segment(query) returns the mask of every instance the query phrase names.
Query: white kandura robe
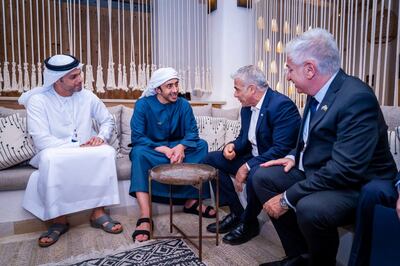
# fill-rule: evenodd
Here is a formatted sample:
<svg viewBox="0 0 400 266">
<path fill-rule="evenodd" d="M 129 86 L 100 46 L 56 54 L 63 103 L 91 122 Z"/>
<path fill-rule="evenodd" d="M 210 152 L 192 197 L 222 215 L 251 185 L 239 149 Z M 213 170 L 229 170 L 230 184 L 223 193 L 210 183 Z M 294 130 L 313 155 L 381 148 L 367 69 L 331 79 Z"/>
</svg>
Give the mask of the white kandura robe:
<svg viewBox="0 0 400 266">
<path fill-rule="evenodd" d="M 31 96 L 27 105 L 27 118 L 28 130 L 33 139 L 37 153 L 31 161 L 31 165 L 40 168 L 30 176 L 23 202 L 23 207 L 42 220 L 48 220 L 63 215 L 97 207 L 119 204 L 119 198 L 115 160 L 115 150 L 107 144 L 96 147 L 79 147 L 80 144 L 84 143 L 96 134 L 92 128 L 92 118 L 98 122 L 100 128 L 98 136 L 106 140 L 110 138 L 114 124 L 113 118 L 104 105 L 91 91 L 83 90 L 75 93 L 70 97 L 61 97 L 51 88 L 45 92 Z M 75 128 L 78 142 L 72 142 Z"/>
</svg>

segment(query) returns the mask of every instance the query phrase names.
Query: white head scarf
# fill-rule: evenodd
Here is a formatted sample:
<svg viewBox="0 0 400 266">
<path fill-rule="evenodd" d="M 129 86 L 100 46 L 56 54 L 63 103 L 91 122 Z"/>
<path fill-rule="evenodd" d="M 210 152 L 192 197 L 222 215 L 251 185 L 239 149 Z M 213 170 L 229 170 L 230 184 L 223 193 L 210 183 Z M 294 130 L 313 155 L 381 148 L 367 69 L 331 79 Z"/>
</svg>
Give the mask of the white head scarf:
<svg viewBox="0 0 400 266">
<path fill-rule="evenodd" d="M 142 94 L 141 98 L 144 97 L 152 96 L 156 94 L 156 88 L 157 88 L 166 82 L 172 79 L 178 79 L 179 81 L 178 72 L 174 69 L 170 67 L 169 67 L 167 68 L 160 68 L 155 71 L 154 71 L 148 84 L 147 87 Z"/>
<path fill-rule="evenodd" d="M 58 54 L 60 55 L 55 55 L 45 60 L 45 65 L 52 68 L 50 70 L 47 66 L 43 72 L 44 83 L 42 87 L 37 87 L 30 90 L 24 93 L 20 96 L 18 100 L 19 104 L 23 105 L 27 104 L 30 97 L 36 94 L 42 93 L 52 88 L 53 84 L 61 78 L 63 77 L 74 69 L 80 69 L 84 66 L 77 59 L 69 55 Z"/>
</svg>

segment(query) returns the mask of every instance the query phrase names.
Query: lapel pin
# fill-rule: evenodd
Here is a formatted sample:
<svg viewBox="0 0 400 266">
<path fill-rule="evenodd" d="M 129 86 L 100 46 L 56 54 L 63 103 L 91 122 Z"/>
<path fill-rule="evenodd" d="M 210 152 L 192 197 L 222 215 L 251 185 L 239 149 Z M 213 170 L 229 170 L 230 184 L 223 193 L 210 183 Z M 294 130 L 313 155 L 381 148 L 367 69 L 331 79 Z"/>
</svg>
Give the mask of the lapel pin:
<svg viewBox="0 0 400 266">
<path fill-rule="evenodd" d="M 322 106 L 321 111 L 322 109 L 325 113 L 328 109 L 328 107 L 329 106 L 326 105 Z"/>
</svg>

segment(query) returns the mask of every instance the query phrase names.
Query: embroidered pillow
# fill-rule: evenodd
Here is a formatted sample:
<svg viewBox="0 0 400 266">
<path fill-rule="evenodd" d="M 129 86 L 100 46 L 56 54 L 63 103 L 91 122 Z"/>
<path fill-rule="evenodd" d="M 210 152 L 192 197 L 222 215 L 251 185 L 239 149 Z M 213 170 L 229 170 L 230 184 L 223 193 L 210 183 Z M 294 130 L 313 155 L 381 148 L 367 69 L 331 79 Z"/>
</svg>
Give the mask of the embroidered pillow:
<svg viewBox="0 0 400 266">
<path fill-rule="evenodd" d="M 0 170 L 13 166 L 30 159 L 35 155 L 32 138 L 28 134 L 26 128 L 26 118 L 21 118 L 18 112 L 9 116 L 0 118 Z"/>
<path fill-rule="evenodd" d="M 205 105 L 203 106 L 192 106 L 192 109 L 195 116 L 212 116 L 212 109 L 211 105 Z"/>
<path fill-rule="evenodd" d="M 241 123 L 240 120 L 227 120 L 226 123 L 226 128 L 225 143 L 231 142 L 232 141 L 236 139 L 240 132 L 241 127 Z"/>
<path fill-rule="evenodd" d="M 22 118 L 25 118 L 27 114 L 25 109 L 13 109 L 4 107 L 0 107 L 0 117 L 6 117 L 16 113 L 20 114 L 21 119 Z"/>
<path fill-rule="evenodd" d="M 224 146 L 225 142 L 225 127 L 226 119 L 222 118 L 215 118 L 207 116 L 197 116 L 195 117 L 197 124 L 200 138 L 204 139 L 208 144 L 208 151 L 215 151 L 219 150 Z"/>
<path fill-rule="evenodd" d="M 114 117 L 114 119 L 116 127 L 118 133 L 118 137 L 120 140 L 121 129 L 120 125 L 121 117 L 122 105 L 116 105 L 118 106 L 107 107 L 107 109 Z"/>
<path fill-rule="evenodd" d="M 212 117 L 220 117 L 225 118 L 231 120 L 238 120 L 239 118 L 239 114 L 240 108 L 225 109 L 215 108 L 213 106 L 212 111 Z"/>
</svg>

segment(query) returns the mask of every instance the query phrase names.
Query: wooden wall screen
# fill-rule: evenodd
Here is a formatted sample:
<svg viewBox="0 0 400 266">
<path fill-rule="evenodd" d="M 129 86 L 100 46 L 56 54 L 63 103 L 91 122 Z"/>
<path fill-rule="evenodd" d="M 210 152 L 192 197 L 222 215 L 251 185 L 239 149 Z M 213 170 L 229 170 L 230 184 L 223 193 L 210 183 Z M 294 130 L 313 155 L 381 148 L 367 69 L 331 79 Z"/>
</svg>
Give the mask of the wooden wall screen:
<svg viewBox="0 0 400 266">
<path fill-rule="evenodd" d="M 111 13 L 112 37 L 112 51 L 114 66 L 115 80 L 117 84 L 118 74 L 118 64 L 122 63 L 123 43 L 125 47 L 125 63 L 128 78 L 131 79 L 129 70 L 131 59 L 131 38 L 133 34 L 134 52 L 134 63 L 138 71 L 140 64 L 151 64 L 151 6 L 150 0 L 68 0 L 0 0 L 0 54 L 1 80 L 5 78 L 5 66 L 12 80 L 12 63 L 14 63 L 16 70 L 15 78 L 18 84 L 24 83 L 24 66 L 27 66 L 30 82 L 32 74 L 32 62 L 37 67 L 37 62 L 42 62 L 45 58 L 58 53 L 66 53 L 73 54 L 83 62 L 87 64 L 87 4 L 89 7 L 90 43 L 91 63 L 94 77 L 96 77 L 98 62 L 98 41 L 100 37 L 101 53 L 101 64 L 103 68 L 104 84 L 107 80 L 107 68 L 109 60 L 109 5 L 112 5 Z M 97 93 L 101 98 L 118 99 L 136 99 L 142 92 L 136 88 L 127 90 L 116 88 L 102 93 Z M 1 96 L 18 96 L 24 88 L 12 88 L 12 91 L 4 89 L 4 83 L 0 86 Z M 97 4 L 100 4 L 100 33 L 98 29 Z M 131 10 L 133 6 L 133 27 L 131 30 Z M 123 15 L 125 29 L 122 33 L 122 19 Z M 123 33 L 125 42 L 121 38 Z M 95 81 L 93 87 L 97 86 Z M 120 22 L 118 27 L 118 17 Z"/>
</svg>

